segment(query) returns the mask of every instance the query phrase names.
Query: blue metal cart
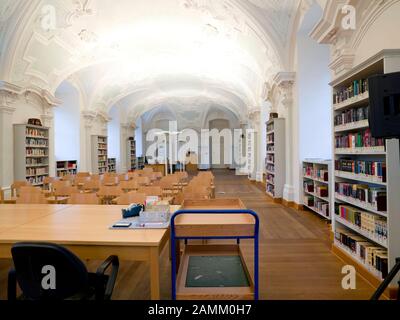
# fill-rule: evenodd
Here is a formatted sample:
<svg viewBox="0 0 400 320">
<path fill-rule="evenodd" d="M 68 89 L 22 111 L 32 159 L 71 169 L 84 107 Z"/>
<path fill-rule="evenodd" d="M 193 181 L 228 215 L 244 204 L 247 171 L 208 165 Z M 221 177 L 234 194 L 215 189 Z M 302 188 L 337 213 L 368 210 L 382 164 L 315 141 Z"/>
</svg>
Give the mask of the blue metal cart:
<svg viewBox="0 0 400 320">
<path fill-rule="evenodd" d="M 241 240 L 248 239 L 254 239 L 254 299 L 259 300 L 259 217 L 255 211 L 242 209 L 234 210 L 208 210 L 181 210 L 176 212 L 171 219 L 171 260 L 172 266 L 171 270 L 172 276 L 172 299 L 176 301 L 177 295 L 177 261 L 178 261 L 176 249 L 178 241 L 183 240 L 187 244 L 189 240 L 236 240 L 238 247 Z M 177 217 L 184 215 L 208 215 L 251 215 L 254 219 L 254 233 L 243 235 L 238 235 L 232 232 L 232 235 L 227 234 L 219 235 L 212 235 L 190 236 L 189 234 L 177 235 L 176 222 Z"/>
</svg>

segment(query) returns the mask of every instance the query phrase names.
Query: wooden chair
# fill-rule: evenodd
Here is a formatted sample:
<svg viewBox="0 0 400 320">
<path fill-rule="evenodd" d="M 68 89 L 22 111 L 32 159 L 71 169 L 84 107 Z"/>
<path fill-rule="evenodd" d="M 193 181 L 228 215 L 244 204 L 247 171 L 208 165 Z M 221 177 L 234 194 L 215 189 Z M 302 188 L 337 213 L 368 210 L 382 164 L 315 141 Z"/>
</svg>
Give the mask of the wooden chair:
<svg viewBox="0 0 400 320">
<path fill-rule="evenodd" d="M 51 190 L 53 182 L 58 180 L 57 178 L 51 177 L 45 177 L 43 181 L 43 185 L 44 189 L 49 190 Z"/>
<path fill-rule="evenodd" d="M 210 199 L 210 198 L 209 194 L 205 193 L 185 193 L 184 191 L 183 195 L 183 199 L 186 200 L 206 200 Z"/>
<path fill-rule="evenodd" d="M 73 184 L 75 179 L 75 175 L 71 175 L 70 174 L 66 175 L 60 178 L 61 181 L 69 181 L 72 186 Z"/>
<path fill-rule="evenodd" d="M 78 172 L 76 176 L 76 177 L 83 178 L 89 178 L 91 176 L 89 172 Z"/>
<path fill-rule="evenodd" d="M 119 185 L 120 188 L 125 192 L 135 191 L 139 188 L 139 184 L 135 180 L 131 180 L 129 181 L 121 181 Z"/>
<path fill-rule="evenodd" d="M 130 192 L 125 194 L 124 194 L 117 199 L 117 204 L 120 205 L 140 204 L 144 204 L 146 200 L 146 195 L 142 193 Z"/>
<path fill-rule="evenodd" d="M 139 176 L 140 175 L 136 172 L 130 172 L 126 175 L 128 175 L 128 179 L 130 180 L 137 179 Z"/>
<path fill-rule="evenodd" d="M 119 182 L 126 181 L 128 181 L 129 180 L 128 175 L 129 174 L 119 174 L 118 177 Z"/>
<path fill-rule="evenodd" d="M 19 195 L 19 189 L 22 187 L 27 186 L 31 186 L 31 184 L 29 182 L 25 181 L 15 181 L 11 186 L 11 197 L 15 197 Z"/>
<path fill-rule="evenodd" d="M 152 186 L 148 187 L 141 187 L 138 189 L 138 193 L 142 193 L 146 195 L 147 196 L 154 196 L 163 197 L 163 190 L 159 187 L 155 187 Z"/>
<path fill-rule="evenodd" d="M 102 178 L 99 174 L 95 174 L 90 176 L 90 180 L 95 181 L 100 181 Z"/>
<path fill-rule="evenodd" d="M 68 187 L 72 186 L 72 184 L 70 180 L 64 180 L 60 181 L 54 181 L 52 184 L 52 190 L 54 193 L 54 190 L 59 189 L 64 187 Z"/>
<path fill-rule="evenodd" d="M 137 181 L 138 185 L 141 186 L 146 186 L 150 185 L 150 179 L 147 177 L 139 177 L 134 181 Z"/>
<path fill-rule="evenodd" d="M 150 174 L 154 172 L 153 168 L 149 167 L 145 167 L 142 171 L 145 173 L 149 173 Z"/>
<path fill-rule="evenodd" d="M 117 186 L 119 182 L 118 177 L 116 176 L 104 175 L 102 182 L 103 185 L 106 186 Z"/>
<path fill-rule="evenodd" d="M 45 197 L 42 193 L 23 193 L 25 194 L 20 194 L 16 201 L 17 204 L 46 204 L 48 203 Z"/>
<path fill-rule="evenodd" d="M 39 187 L 29 186 L 22 186 L 24 187 L 20 187 L 19 192 L 19 196 L 21 196 L 23 194 L 43 194 L 41 189 Z"/>
<path fill-rule="evenodd" d="M 114 186 L 101 186 L 99 191 L 97 193 L 103 204 L 111 204 L 112 200 L 116 198 L 121 196 L 123 193 L 122 189 L 120 187 Z"/>
<path fill-rule="evenodd" d="M 88 193 L 97 192 L 100 188 L 101 187 L 100 180 L 88 180 L 90 181 L 85 182 L 83 186 L 82 185 L 82 189 L 83 191 Z"/>
<path fill-rule="evenodd" d="M 91 194 L 85 193 L 73 193 L 69 199 L 68 204 L 75 205 L 81 204 L 82 205 L 98 205 L 100 204 L 100 200 L 96 194 L 94 193 L 89 193 Z"/>
<path fill-rule="evenodd" d="M 74 186 L 77 186 L 78 188 L 82 188 L 85 183 L 90 180 L 90 177 L 84 176 L 76 176 L 75 180 L 74 181 Z"/>
<path fill-rule="evenodd" d="M 113 172 L 107 172 L 103 174 L 103 178 L 105 177 L 114 178 L 118 177 L 118 174 Z"/>
</svg>

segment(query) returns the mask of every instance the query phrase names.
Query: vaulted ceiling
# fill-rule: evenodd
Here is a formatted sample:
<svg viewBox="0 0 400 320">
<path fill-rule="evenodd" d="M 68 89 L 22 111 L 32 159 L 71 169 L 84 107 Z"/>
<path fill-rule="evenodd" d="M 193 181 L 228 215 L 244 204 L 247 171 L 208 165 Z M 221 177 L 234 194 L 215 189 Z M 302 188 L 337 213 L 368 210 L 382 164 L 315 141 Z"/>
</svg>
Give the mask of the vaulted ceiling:
<svg viewBox="0 0 400 320">
<path fill-rule="evenodd" d="M 224 106 L 239 115 L 246 114 L 247 108 L 261 104 L 264 85 L 279 71 L 285 70 L 288 66 L 289 47 L 300 0 L 98 0 L 0 0 L 0 79 L 22 86 L 36 86 L 54 94 L 58 86 L 65 80 L 71 81 L 80 88 L 85 109 L 107 112 L 115 105 L 125 105 L 131 115 L 138 115 L 162 104 L 176 104 L 199 108 L 203 104 Z M 50 19 L 54 9 L 55 20 Z M 55 21 L 55 28 L 50 27 Z"/>
</svg>

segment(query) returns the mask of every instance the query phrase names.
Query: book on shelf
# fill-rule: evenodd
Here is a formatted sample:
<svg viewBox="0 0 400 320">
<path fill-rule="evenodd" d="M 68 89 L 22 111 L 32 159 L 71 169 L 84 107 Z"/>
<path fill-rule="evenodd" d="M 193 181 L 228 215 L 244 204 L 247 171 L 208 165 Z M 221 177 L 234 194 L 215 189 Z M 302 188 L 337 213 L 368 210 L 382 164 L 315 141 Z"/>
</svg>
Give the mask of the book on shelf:
<svg viewBox="0 0 400 320">
<path fill-rule="evenodd" d="M 339 205 L 337 210 L 336 215 L 341 217 L 343 219 L 352 224 L 356 227 L 370 235 L 371 237 L 383 242 L 387 241 L 388 237 L 387 219 L 383 217 L 369 212 L 363 211 L 354 207 L 346 205 Z"/>
<path fill-rule="evenodd" d="M 386 161 L 375 161 L 357 160 L 342 158 L 335 161 L 335 171 L 350 173 L 356 175 L 362 175 L 366 177 L 366 178 L 370 177 L 382 182 L 387 182 L 386 169 Z"/>
<path fill-rule="evenodd" d="M 348 86 L 339 88 L 334 94 L 333 97 L 333 104 L 337 104 L 343 102 L 347 100 L 368 92 L 368 79 L 361 79 L 359 80 L 355 80 L 349 85 Z"/>
<path fill-rule="evenodd" d="M 367 107 L 352 108 L 347 110 L 342 111 L 339 115 L 338 113 L 334 118 L 334 126 L 340 126 L 357 122 L 370 119 L 369 118 L 369 106 L 365 106 Z"/>
<path fill-rule="evenodd" d="M 375 244 L 360 236 L 354 232 L 343 228 L 338 227 L 335 231 L 335 243 L 343 248 L 350 254 L 358 261 L 369 269 L 373 269 L 375 271 L 374 273 L 378 274 L 381 279 L 385 278 L 388 274 L 388 251 L 384 248 Z"/>
<path fill-rule="evenodd" d="M 312 179 L 319 180 L 324 182 L 328 182 L 329 180 L 329 171 L 326 169 L 316 167 L 315 168 L 313 164 L 307 164 L 303 166 L 303 175 L 304 177 L 308 177 Z"/>
<path fill-rule="evenodd" d="M 335 149 L 351 149 L 364 148 L 381 147 L 385 147 L 385 139 L 379 139 L 372 137 L 370 129 L 368 129 L 361 131 L 357 132 L 338 135 L 335 136 Z"/>
<path fill-rule="evenodd" d="M 314 209 L 321 214 L 328 218 L 330 217 L 330 208 L 329 210 L 330 204 L 327 202 L 319 199 L 315 199 L 314 202 Z"/>
<path fill-rule="evenodd" d="M 363 184 L 351 183 L 347 183 L 335 182 L 335 190 L 336 194 L 342 196 L 347 197 L 351 199 L 358 200 L 362 204 L 371 206 L 374 210 L 384 212 L 387 210 L 387 192 L 385 188 L 372 187 L 368 185 Z"/>
</svg>

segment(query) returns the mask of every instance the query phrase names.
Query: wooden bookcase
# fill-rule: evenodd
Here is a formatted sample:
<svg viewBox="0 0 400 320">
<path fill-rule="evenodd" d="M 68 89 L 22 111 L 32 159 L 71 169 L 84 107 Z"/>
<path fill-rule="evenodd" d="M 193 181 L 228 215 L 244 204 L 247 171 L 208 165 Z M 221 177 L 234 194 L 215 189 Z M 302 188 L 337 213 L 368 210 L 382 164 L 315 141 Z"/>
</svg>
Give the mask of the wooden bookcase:
<svg viewBox="0 0 400 320">
<path fill-rule="evenodd" d="M 303 206 L 316 213 L 325 219 L 330 220 L 334 209 L 334 207 L 332 198 L 333 194 L 331 186 L 332 162 L 331 160 L 307 159 L 303 161 L 303 198 L 304 196 Z"/>
<path fill-rule="evenodd" d="M 106 172 L 107 172 L 108 168 L 107 156 L 108 152 L 108 140 L 107 136 L 101 136 L 95 135 L 93 136 L 92 137 L 92 169 L 94 174 L 102 174 Z"/>
<path fill-rule="evenodd" d="M 137 165 L 136 169 L 138 170 L 142 170 L 145 166 L 145 164 L 144 157 L 137 157 Z"/>
<path fill-rule="evenodd" d="M 69 161 L 57 161 L 56 164 L 56 173 L 57 177 L 62 177 L 66 175 L 76 175 L 77 173 L 78 166 L 77 165 L 77 160 L 73 160 Z"/>
<path fill-rule="evenodd" d="M 131 170 L 129 171 L 135 170 L 137 166 L 136 149 L 136 142 L 134 137 L 129 137 L 127 143 L 127 162 L 128 170 Z"/>
<path fill-rule="evenodd" d="M 266 191 L 268 195 L 275 199 L 275 201 L 280 201 L 283 197 L 283 193 L 286 176 L 286 169 L 285 167 L 286 163 L 285 158 L 286 154 L 285 147 L 285 119 L 278 118 L 276 119 L 272 119 L 266 123 L 266 157 L 265 161 L 266 175 Z"/>
<path fill-rule="evenodd" d="M 116 173 L 116 158 L 108 158 L 107 161 L 108 168 L 108 172 L 112 173 Z"/>
<path fill-rule="evenodd" d="M 333 92 L 334 144 L 335 166 L 334 176 L 335 198 L 335 211 L 333 224 L 335 235 L 333 249 L 335 253 L 357 266 L 360 273 L 374 285 L 378 286 L 387 272 L 394 266 L 396 257 L 400 257 L 400 172 L 399 141 L 395 139 L 383 141 L 373 141 L 369 133 L 368 109 L 369 103 L 368 83 L 363 81 L 372 75 L 383 74 L 400 71 L 400 50 L 384 50 L 332 82 Z"/>
<path fill-rule="evenodd" d="M 42 186 L 44 178 L 49 176 L 49 128 L 38 126 L 23 124 L 14 124 L 14 179 L 21 181 L 25 180 L 36 186 Z"/>
</svg>

